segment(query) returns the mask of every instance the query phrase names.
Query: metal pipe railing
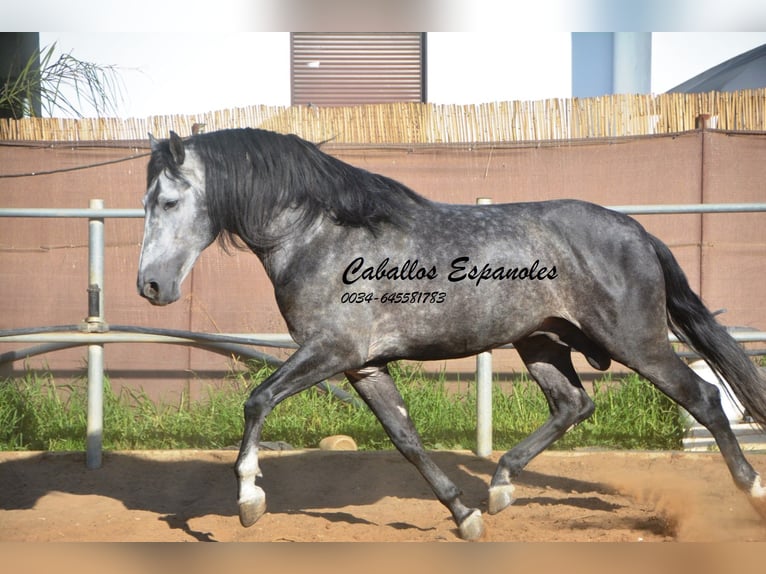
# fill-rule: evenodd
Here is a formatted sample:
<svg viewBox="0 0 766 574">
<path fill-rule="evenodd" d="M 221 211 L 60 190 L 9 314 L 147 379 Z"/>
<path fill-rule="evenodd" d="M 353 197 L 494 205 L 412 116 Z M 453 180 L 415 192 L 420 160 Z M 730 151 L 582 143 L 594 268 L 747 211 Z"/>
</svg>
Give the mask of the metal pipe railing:
<svg viewBox="0 0 766 574">
<path fill-rule="evenodd" d="M 477 419 L 476 438 L 477 444 L 475 453 L 482 457 L 489 457 L 492 452 L 492 376 L 493 372 L 491 351 L 484 351 L 476 355 L 476 407 Z M 487 197 L 481 197 L 476 200 L 477 205 L 488 205 L 493 203 L 492 199 Z"/>
<path fill-rule="evenodd" d="M 94 342 L 88 345 L 88 388 L 86 462 L 88 468 L 100 468 L 102 460 L 103 428 L 103 391 L 104 369 L 104 344 Z M 100 217 L 89 217 L 89 239 L 88 243 L 89 259 L 88 312 L 87 323 L 89 330 L 102 330 L 106 327 L 104 316 L 104 219 Z M 103 199 L 91 199 L 90 209 L 96 211 L 103 209 L 104 203 Z"/>
<path fill-rule="evenodd" d="M 0 217 L 65 218 L 89 218 L 89 309 L 86 332 L 38 333 L 0 336 L 0 342 L 48 343 L 52 345 L 36 348 L 48 350 L 86 344 L 89 348 L 88 371 L 88 449 L 85 462 L 90 469 L 101 466 L 101 440 L 103 420 L 103 344 L 108 343 L 150 342 L 202 346 L 209 344 L 198 340 L 203 334 L 208 340 L 215 335 L 198 333 L 193 336 L 177 336 L 165 334 L 110 332 L 104 318 L 103 258 L 104 248 L 103 224 L 105 218 L 144 218 L 143 209 L 105 209 L 102 200 L 91 200 L 90 208 L 0 208 Z M 477 355 L 476 379 L 477 383 L 477 395 L 483 398 L 477 405 L 477 455 L 488 456 L 492 449 L 491 429 L 492 425 L 491 404 L 492 360 L 491 351 Z M 608 209 L 632 215 L 647 214 L 688 214 L 766 212 L 766 203 L 718 203 L 714 204 L 680 204 L 612 206 Z M 297 347 L 288 335 L 258 334 L 260 335 L 218 335 L 230 339 L 228 343 L 289 348 Z M 766 332 L 736 332 L 731 335 L 740 342 L 766 341 Z M 20 358 L 20 353 L 13 352 L 1 355 L 11 361 Z M 97 314 L 91 312 L 95 310 L 92 292 L 97 293 Z M 678 342 L 677 338 L 670 334 L 670 341 Z M 512 348 L 511 344 L 500 348 Z M 487 198 L 483 203 L 492 202 Z"/>
<path fill-rule="evenodd" d="M 729 213 L 762 212 L 766 211 L 766 203 L 719 203 L 715 204 L 669 204 L 647 205 L 615 206 L 608 207 L 609 209 L 630 215 L 641 214 L 693 214 L 716 213 Z"/>
<path fill-rule="evenodd" d="M 111 218 L 144 218 L 144 209 L 108 208 L 100 208 L 0 208 L 0 217 L 20 217 L 43 218 L 98 218 L 102 219 Z"/>
<path fill-rule="evenodd" d="M 288 334 L 198 334 L 202 337 L 194 337 L 195 333 L 189 332 L 187 337 L 181 334 L 175 335 L 169 335 L 160 333 L 120 332 L 119 326 L 111 326 L 108 330 L 101 332 L 73 331 L 41 332 L 37 333 L 7 334 L 0 333 L 0 342 L 27 343 L 56 343 L 80 345 L 112 343 L 157 343 L 180 344 L 227 343 L 238 343 L 248 345 L 281 348 L 297 348 L 297 345 Z"/>
<path fill-rule="evenodd" d="M 708 204 L 657 204 L 605 206 L 609 209 L 630 215 L 641 214 L 690 214 L 762 212 L 766 211 L 766 203 L 712 203 Z M 0 208 L 0 217 L 66 218 L 144 218 L 144 209 L 116 208 L 89 209 L 85 208 Z"/>
</svg>

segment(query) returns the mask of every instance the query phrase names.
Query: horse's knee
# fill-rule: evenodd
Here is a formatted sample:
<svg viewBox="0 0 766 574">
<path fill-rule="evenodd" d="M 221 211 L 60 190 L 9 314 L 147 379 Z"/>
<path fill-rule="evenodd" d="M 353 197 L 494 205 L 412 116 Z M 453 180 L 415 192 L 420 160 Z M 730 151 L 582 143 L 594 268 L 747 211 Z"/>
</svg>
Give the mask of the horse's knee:
<svg viewBox="0 0 766 574">
<path fill-rule="evenodd" d="M 245 419 L 258 419 L 264 417 L 273 407 L 269 394 L 265 392 L 261 392 L 259 387 L 256 387 L 245 402 L 243 408 Z"/>
</svg>

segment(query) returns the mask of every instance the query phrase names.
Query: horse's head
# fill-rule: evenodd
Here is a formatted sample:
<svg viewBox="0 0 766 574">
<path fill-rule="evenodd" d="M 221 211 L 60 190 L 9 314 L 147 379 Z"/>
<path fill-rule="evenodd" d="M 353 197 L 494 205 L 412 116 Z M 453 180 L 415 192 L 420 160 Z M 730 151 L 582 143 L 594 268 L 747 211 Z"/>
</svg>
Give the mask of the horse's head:
<svg viewBox="0 0 766 574">
<path fill-rule="evenodd" d="M 180 285 L 193 266 L 200 253 L 216 238 L 207 213 L 205 198 L 205 168 L 192 148 L 186 146 L 177 134 L 170 132 L 170 140 L 157 141 L 150 135 L 152 153 L 148 168 L 147 191 L 143 201 L 145 212 L 145 224 L 143 241 L 139 264 L 137 286 L 139 293 L 154 305 L 164 305 L 176 301 L 180 296 Z"/>
</svg>

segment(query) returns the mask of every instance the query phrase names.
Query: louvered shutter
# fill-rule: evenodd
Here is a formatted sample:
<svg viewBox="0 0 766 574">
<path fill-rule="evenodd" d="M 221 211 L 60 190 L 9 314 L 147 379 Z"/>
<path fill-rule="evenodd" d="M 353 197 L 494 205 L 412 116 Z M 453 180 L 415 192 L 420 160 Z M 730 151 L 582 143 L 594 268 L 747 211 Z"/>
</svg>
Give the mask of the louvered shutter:
<svg viewBox="0 0 766 574">
<path fill-rule="evenodd" d="M 424 33 L 291 33 L 291 95 L 293 104 L 312 104 L 324 106 L 395 102 L 425 102 L 424 68 L 425 38 Z"/>
</svg>

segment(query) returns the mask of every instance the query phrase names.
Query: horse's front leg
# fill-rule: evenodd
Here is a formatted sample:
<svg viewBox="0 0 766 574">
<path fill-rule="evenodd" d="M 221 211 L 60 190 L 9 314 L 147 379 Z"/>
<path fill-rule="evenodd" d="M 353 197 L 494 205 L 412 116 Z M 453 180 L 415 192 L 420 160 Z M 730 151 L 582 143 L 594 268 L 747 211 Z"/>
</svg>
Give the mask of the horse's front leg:
<svg viewBox="0 0 766 574">
<path fill-rule="evenodd" d="M 255 482 L 257 477 L 261 476 L 258 459 L 258 446 L 264 421 L 269 412 L 280 402 L 290 396 L 306 389 L 323 380 L 344 370 L 352 360 L 349 356 L 330 352 L 319 342 L 309 342 L 298 349 L 290 358 L 262 383 L 253 390 L 244 406 L 245 428 L 239 454 L 235 466 L 235 470 L 238 480 L 238 501 L 240 521 L 243 526 L 248 527 L 254 524 L 266 511 L 266 499 L 264 491 Z"/>
<path fill-rule="evenodd" d="M 379 420 L 396 447 L 419 471 L 429 484 L 439 500 L 449 509 L 459 529 L 460 537 L 471 541 L 480 538 L 483 532 L 483 525 L 480 510 L 466 506 L 461 502 L 459 489 L 432 460 L 425 450 L 414 424 L 409 415 L 405 404 L 386 366 L 369 366 L 365 368 L 346 372 L 348 379 Z"/>
</svg>

